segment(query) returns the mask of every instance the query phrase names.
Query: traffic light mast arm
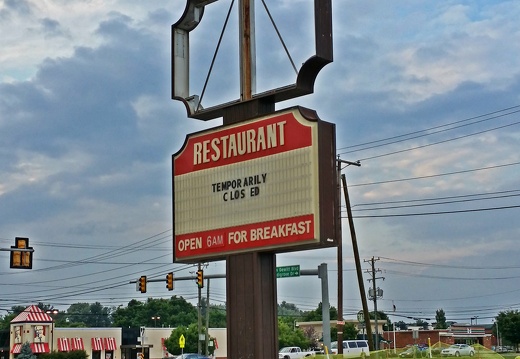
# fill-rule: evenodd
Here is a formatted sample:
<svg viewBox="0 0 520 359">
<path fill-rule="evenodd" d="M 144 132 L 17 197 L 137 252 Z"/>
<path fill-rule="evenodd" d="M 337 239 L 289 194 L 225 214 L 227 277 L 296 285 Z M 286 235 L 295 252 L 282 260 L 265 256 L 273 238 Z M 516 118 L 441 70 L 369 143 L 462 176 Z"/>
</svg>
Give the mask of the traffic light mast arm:
<svg viewBox="0 0 520 359">
<path fill-rule="evenodd" d="M 34 252 L 34 249 L 32 248 L 0 248 L 0 251 L 17 252 Z"/>
</svg>

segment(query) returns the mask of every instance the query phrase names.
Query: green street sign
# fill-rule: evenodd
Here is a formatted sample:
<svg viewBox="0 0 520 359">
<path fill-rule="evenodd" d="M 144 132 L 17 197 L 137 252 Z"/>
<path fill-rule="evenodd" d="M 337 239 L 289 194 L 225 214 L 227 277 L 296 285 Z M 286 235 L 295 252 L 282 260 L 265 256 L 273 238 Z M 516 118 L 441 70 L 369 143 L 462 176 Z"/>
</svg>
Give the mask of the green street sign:
<svg viewBox="0 0 520 359">
<path fill-rule="evenodd" d="M 291 265 L 293 266 L 288 266 L 276 267 L 276 277 L 278 278 L 295 277 L 299 277 L 300 275 L 300 266 L 298 265 Z"/>
</svg>

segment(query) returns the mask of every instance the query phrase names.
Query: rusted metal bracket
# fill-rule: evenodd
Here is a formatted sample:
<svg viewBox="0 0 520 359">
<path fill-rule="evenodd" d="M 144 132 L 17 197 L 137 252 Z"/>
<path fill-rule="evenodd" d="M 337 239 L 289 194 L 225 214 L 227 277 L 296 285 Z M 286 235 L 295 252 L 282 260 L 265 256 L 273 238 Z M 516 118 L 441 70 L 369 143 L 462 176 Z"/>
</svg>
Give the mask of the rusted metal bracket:
<svg viewBox="0 0 520 359">
<path fill-rule="evenodd" d="M 324 66 L 333 61 L 332 26 L 332 11 L 331 0 L 314 0 L 315 44 L 315 54 L 305 61 L 299 70 L 294 84 L 269 90 L 263 93 L 253 94 L 251 98 L 241 100 L 239 99 L 212 107 L 204 108 L 199 104 L 200 98 L 198 94 L 190 94 L 189 77 L 190 54 L 189 47 L 189 32 L 195 29 L 202 19 L 205 6 L 219 0 L 187 0 L 186 6 L 183 15 L 172 27 L 172 99 L 178 100 L 184 103 L 189 117 L 201 120 L 210 120 L 224 116 L 225 111 L 236 106 L 241 106 L 255 101 L 257 106 L 262 106 L 267 103 L 274 103 L 313 93 L 315 80 L 318 74 Z"/>
</svg>

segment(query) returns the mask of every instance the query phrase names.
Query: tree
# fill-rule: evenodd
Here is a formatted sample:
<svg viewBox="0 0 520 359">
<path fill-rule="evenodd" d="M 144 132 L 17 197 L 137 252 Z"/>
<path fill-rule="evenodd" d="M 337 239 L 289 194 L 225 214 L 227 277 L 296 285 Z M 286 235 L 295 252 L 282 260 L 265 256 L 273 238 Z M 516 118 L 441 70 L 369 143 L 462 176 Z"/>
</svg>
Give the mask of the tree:
<svg viewBox="0 0 520 359">
<path fill-rule="evenodd" d="M 322 321 L 322 303 L 320 302 L 317 309 L 313 311 L 304 312 L 302 315 L 303 316 L 303 320 L 301 321 Z M 332 320 L 336 320 L 338 316 L 337 310 L 335 307 L 331 306 L 329 310 L 330 314 L 330 319 Z"/>
<path fill-rule="evenodd" d="M 209 328 L 226 328 L 226 309 L 225 305 L 209 305 Z M 201 300 L 201 314 L 202 318 L 206 318 L 207 312 L 208 303 L 207 299 L 203 297 Z M 203 320 L 205 324 L 205 319 L 203 319 Z"/>
<path fill-rule="evenodd" d="M 112 310 L 108 307 L 104 307 L 98 302 L 94 303 L 77 303 L 73 304 L 67 309 L 65 322 L 68 322 L 68 326 L 75 327 L 108 327 L 112 326 L 112 321 L 111 314 Z M 58 313 L 57 317 L 59 318 L 64 317 Z M 60 325 L 65 324 L 60 321 Z"/>
<path fill-rule="evenodd" d="M 25 307 L 21 306 L 13 306 L 9 312 L 9 314 L 8 314 L 3 317 L 2 318 L 0 322 L 0 329 L 10 329 L 10 324 L 13 319 L 19 314 L 25 310 Z"/>
<path fill-rule="evenodd" d="M 357 339 L 357 338 L 359 331 L 355 324 L 351 322 L 348 322 L 347 324 L 346 322 L 343 328 L 343 336 L 344 340 L 346 340 L 351 339 L 349 340 Z"/>
<path fill-rule="evenodd" d="M 299 346 L 302 348 L 309 348 L 311 344 L 311 340 L 305 336 L 304 332 L 300 329 L 289 325 L 283 321 L 279 319 L 278 322 L 278 334 L 279 348 L 287 346 Z"/>
<path fill-rule="evenodd" d="M 215 306 L 210 306 L 209 323 L 209 327 L 212 328 L 226 328 L 227 326 L 227 316 L 226 307 L 223 305 L 219 305 Z"/>
<path fill-rule="evenodd" d="M 295 306 L 297 305 L 283 301 L 281 304 L 278 304 L 277 311 L 279 317 L 301 317 L 302 313 L 302 311 Z"/>
<path fill-rule="evenodd" d="M 398 321 L 397 323 L 396 321 L 394 325 L 400 330 L 406 330 L 408 329 L 408 325 L 403 321 Z"/>
<path fill-rule="evenodd" d="M 34 355 L 31 349 L 29 342 L 26 342 L 22 344 L 20 353 L 17 357 L 17 359 L 37 359 L 36 355 Z"/>
<path fill-rule="evenodd" d="M 426 330 L 427 328 L 428 330 L 428 322 L 427 322 L 424 320 L 420 318 L 417 318 L 416 321 L 415 325 L 419 327 L 421 327 Z"/>
<path fill-rule="evenodd" d="M 377 319 L 380 320 L 388 320 L 388 315 L 386 313 L 379 311 L 377 311 Z M 369 315 L 370 319 L 375 319 L 375 312 L 369 312 Z"/>
<path fill-rule="evenodd" d="M 195 322 L 187 327 L 183 326 L 180 326 L 173 330 L 169 338 L 165 340 L 164 344 L 170 354 L 179 355 L 182 353 L 196 353 L 198 350 L 198 326 Z M 179 340 L 182 334 L 185 339 L 185 344 L 184 348 L 180 348 Z M 209 346 L 210 354 L 213 354 L 214 348 Z"/>
<path fill-rule="evenodd" d="M 151 317 L 160 317 L 160 325 L 166 327 L 175 327 L 182 326 L 186 327 L 191 324 L 197 322 L 197 311 L 194 306 L 181 297 L 174 296 L 169 299 L 154 299 L 149 297 L 145 304 L 136 300 L 131 300 L 126 308 L 120 307 L 115 310 L 112 316 L 114 321 L 114 326 L 129 327 L 152 326 L 156 324 Z M 211 310 L 210 312 L 210 320 L 211 318 Z"/>
<path fill-rule="evenodd" d="M 447 329 L 448 327 L 446 322 L 446 318 L 445 313 L 443 309 L 440 309 L 436 311 L 436 322 L 435 329 Z"/>
<path fill-rule="evenodd" d="M 517 310 L 508 310 L 510 311 L 500 312 L 497 317 L 496 322 L 498 323 L 500 334 L 502 340 L 516 346 L 520 341 L 520 312 Z"/>
</svg>

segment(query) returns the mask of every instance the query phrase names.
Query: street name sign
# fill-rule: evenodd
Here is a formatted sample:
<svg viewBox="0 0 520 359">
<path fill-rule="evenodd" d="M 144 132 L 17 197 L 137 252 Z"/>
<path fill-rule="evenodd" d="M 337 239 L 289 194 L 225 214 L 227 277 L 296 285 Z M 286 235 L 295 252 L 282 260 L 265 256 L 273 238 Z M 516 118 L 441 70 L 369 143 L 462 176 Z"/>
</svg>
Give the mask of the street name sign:
<svg viewBox="0 0 520 359">
<path fill-rule="evenodd" d="M 293 266 L 288 266 L 276 267 L 276 277 L 278 278 L 293 277 L 299 277 L 300 275 L 300 266 L 298 265 L 291 265 Z"/>
</svg>

